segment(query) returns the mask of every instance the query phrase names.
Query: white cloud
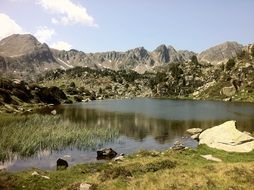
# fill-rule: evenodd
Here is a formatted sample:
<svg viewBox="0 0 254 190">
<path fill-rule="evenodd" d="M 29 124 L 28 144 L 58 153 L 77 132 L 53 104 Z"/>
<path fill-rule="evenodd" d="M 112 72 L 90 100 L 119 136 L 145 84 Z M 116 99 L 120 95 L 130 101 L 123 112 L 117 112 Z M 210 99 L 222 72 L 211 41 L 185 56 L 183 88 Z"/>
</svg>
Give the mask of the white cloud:
<svg viewBox="0 0 254 190">
<path fill-rule="evenodd" d="M 25 33 L 23 29 L 13 20 L 7 15 L 2 13 L 0 13 L 0 23 L 1 27 L 0 32 L 0 40 L 12 34 L 23 33 Z"/>
<path fill-rule="evenodd" d="M 72 46 L 68 43 L 63 41 L 59 41 L 57 42 L 52 44 L 50 47 L 55 49 L 62 50 L 70 50 Z"/>
<path fill-rule="evenodd" d="M 49 41 L 55 33 L 55 30 L 54 29 L 50 29 L 46 26 L 41 26 L 37 28 L 37 30 L 34 35 L 35 35 L 35 36 L 40 42 L 44 43 Z"/>
<path fill-rule="evenodd" d="M 86 8 L 79 4 L 75 4 L 72 0 L 38 0 L 38 4 L 44 8 L 46 10 L 52 12 L 52 13 L 57 15 L 55 19 L 55 17 L 51 19 L 52 23 L 57 24 L 67 25 L 79 23 L 88 26 L 94 27 L 98 27 L 98 26 L 95 22 L 94 18 L 88 14 Z"/>
</svg>

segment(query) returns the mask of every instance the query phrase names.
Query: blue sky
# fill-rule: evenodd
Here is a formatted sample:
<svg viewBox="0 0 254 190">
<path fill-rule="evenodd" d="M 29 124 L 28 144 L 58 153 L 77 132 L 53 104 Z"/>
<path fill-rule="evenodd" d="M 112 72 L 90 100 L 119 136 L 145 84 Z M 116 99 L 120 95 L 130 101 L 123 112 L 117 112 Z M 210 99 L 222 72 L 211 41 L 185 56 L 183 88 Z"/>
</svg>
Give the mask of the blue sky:
<svg viewBox="0 0 254 190">
<path fill-rule="evenodd" d="M 72 48 L 88 52 L 98 52 L 115 50 L 118 51 L 125 51 L 129 49 L 142 46 L 151 51 L 161 44 L 171 45 L 178 49 L 186 49 L 199 52 L 207 48 L 226 41 L 236 41 L 243 44 L 254 43 L 254 0 L 0 0 L 0 39 L 12 33 L 30 33 L 34 35 L 42 42 L 46 42 L 52 47 L 60 49 L 68 49 Z"/>
</svg>

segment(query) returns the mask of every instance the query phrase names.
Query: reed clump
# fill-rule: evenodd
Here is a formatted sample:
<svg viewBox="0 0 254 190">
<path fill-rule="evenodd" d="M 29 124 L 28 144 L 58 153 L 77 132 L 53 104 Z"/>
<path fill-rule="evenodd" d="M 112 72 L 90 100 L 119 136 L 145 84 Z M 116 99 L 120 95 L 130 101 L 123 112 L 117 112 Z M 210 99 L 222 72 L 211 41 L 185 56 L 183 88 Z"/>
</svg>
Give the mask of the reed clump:
<svg viewBox="0 0 254 190">
<path fill-rule="evenodd" d="M 31 114 L 33 115 L 19 115 L 15 116 L 3 115 L 0 116 L 0 160 L 2 161 L 8 159 L 9 155 L 16 154 L 22 156 L 30 156 L 41 150 L 60 150 L 67 147 L 75 147 L 79 149 L 85 149 L 94 148 L 112 140 L 118 136 L 118 131 L 116 128 L 106 127 L 101 127 L 89 128 L 84 125 L 86 124 L 75 123 L 68 120 L 64 120 L 60 115 L 53 116 L 49 115 Z"/>
</svg>

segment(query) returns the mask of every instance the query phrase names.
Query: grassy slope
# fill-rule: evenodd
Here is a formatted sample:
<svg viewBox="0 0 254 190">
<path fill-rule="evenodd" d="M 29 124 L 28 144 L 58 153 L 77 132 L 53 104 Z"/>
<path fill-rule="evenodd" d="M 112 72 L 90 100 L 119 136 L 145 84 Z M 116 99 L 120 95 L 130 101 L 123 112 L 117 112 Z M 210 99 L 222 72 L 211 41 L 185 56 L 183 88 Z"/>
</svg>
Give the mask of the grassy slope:
<svg viewBox="0 0 254 190">
<path fill-rule="evenodd" d="M 254 180 L 254 152 L 242 154 L 234 153 L 228 153 L 209 148 L 205 146 L 201 146 L 196 150 L 187 150 L 180 152 L 169 150 L 162 153 L 154 152 L 142 151 L 136 154 L 129 156 L 122 162 L 109 162 L 105 163 L 77 165 L 64 171 L 43 171 L 35 169 L 39 174 L 49 176 L 51 179 L 45 179 L 40 176 L 31 176 L 33 170 L 15 173 L 0 172 L 0 189 L 77 189 L 82 181 L 92 184 L 95 189 L 184 189 L 249 189 L 253 188 Z M 224 162 L 218 163 L 207 161 L 199 156 L 203 154 L 211 154 L 222 159 Z"/>
</svg>

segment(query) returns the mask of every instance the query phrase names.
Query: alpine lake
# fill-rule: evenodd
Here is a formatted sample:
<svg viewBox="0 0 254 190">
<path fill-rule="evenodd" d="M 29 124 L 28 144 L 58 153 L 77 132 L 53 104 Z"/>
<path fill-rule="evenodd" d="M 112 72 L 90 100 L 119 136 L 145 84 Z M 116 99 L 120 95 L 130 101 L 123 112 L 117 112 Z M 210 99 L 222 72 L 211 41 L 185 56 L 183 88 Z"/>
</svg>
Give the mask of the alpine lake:
<svg viewBox="0 0 254 190">
<path fill-rule="evenodd" d="M 237 128 L 241 131 L 254 132 L 254 103 L 242 103 L 215 101 L 176 100 L 144 98 L 139 99 L 109 100 L 100 100 L 83 103 L 85 102 L 66 105 L 62 105 L 49 109 L 40 110 L 39 113 L 43 120 L 43 115 L 52 115 L 51 110 L 56 109 L 56 115 L 61 117 L 62 120 L 70 125 L 74 125 L 91 130 L 98 130 L 106 128 L 115 132 L 108 139 L 96 142 L 89 146 L 76 145 L 74 138 L 66 145 L 53 149 L 49 147 L 42 147 L 29 156 L 24 156 L 14 155 L 9 157 L 1 163 L 1 168 L 5 168 L 9 171 L 16 171 L 25 170 L 30 168 L 55 169 L 56 165 L 56 160 L 60 157 L 66 159 L 71 166 L 79 163 L 98 162 L 104 162 L 96 159 L 96 150 L 100 148 L 109 147 L 113 149 L 118 153 L 130 154 L 142 150 L 153 150 L 162 151 L 170 148 L 178 140 L 188 147 L 196 147 L 199 143 L 191 138 L 186 132 L 187 129 L 196 127 L 204 129 L 215 126 L 229 120 L 236 120 Z M 102 137 L 94 135 L 94 139 Z M 64 134 L 65 127 L 61 130 Z M 76 130 L 75 126 L 72 130 Z M 70 132 L 66 131 L 66 135 Z"/>
</svg>

